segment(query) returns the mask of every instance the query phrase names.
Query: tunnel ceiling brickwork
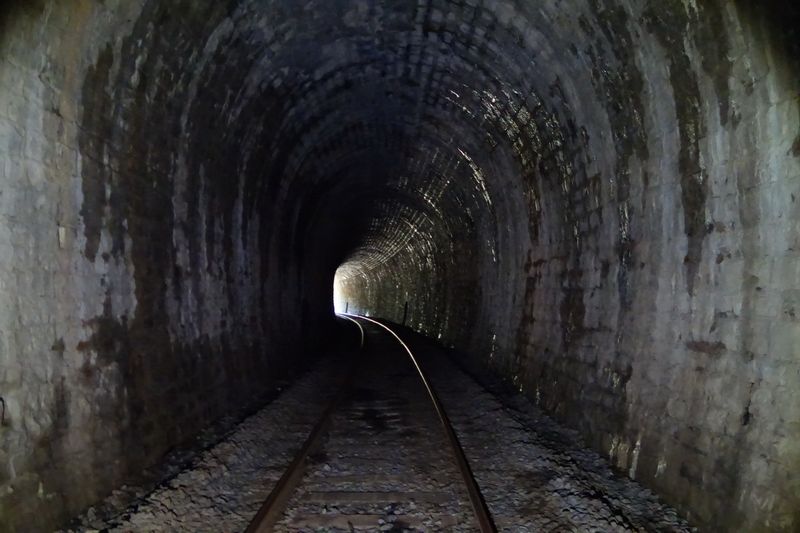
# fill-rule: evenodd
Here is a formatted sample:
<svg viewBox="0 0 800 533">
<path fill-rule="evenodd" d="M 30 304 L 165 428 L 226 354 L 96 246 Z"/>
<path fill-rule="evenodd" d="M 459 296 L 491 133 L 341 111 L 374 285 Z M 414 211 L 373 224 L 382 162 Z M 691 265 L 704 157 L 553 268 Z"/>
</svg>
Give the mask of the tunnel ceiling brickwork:
<svg viewBox="0 0 800 533">
<path fill-rule="evenodd" d="M 401 321 L 408 302 L 408 324 L 464 352 L 469 363 L 504 376 L 546 410 L 578 429 L 624 473 L 653 487 L 700 526 L 790 529 L 799 525 L 800 415 L 800 127 L 796 36 L 769 11 L 734 2 L 587 0 L 548 2 L 458 0 L 158 1 L 38 0 L 11 4 L 0 16 L 0 314 L 0 393 L 8 409 L 0 434 L 0 515 L 12 529 L 26 523 L 49 528 L 90 504 L 231 409 L 250 403 L 332 324 L 330 294 L 335 272 L 350 309 Z"/>
</svg>

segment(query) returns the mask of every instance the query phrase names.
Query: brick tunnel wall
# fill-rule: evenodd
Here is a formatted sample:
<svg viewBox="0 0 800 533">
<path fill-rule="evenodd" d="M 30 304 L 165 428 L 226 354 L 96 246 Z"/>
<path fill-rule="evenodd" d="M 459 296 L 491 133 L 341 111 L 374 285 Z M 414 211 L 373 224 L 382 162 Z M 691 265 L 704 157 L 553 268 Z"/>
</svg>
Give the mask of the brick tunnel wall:
<svg viewBox="0 0 800 533">
<path fill-rule="evenodd" d="M 797 65 L 783 46 L 792 40 L 767 14 L 727 3 L 586 2 L 573 11 L 561 3 L 526 9 L 521 3 L 499 3 L 480 12 L 484 44 L 463 43 L 448 68 L 466 68 L 465 80 L 487 64 L 500 71 L 492 82 L 460 87 L 434 77 L 430 92 L 452 97 L 455 106 L 441 109 L 443 123 L 459 120 L 445 115 L 479 111 L 480 138 L 452 131 L 447 159 L 421 152 L 417 164 L 461 184 L 440 183 L 445 195 L 426 211 L 407 207 L 407 223 L 385 229 L 369 245 L 355 252 L 339 271 L 340 290 L 350 309 L 401 321 L 408 303 L 407 324 L 471 356 L 480 366 L 504 376 L 546 410 L 576 428 L 626 474 L 655 488 L 697 523 L 713 530 L 790 529 L 800 524 L 800 426 L 800 324 L 797 318 L 800 293 L 800 136 Z M 441 35 L 462 32 L 463 15 L 439 18 L 433 29 Z M 399 252 L 382 258 L 371 251 L 392 246 Z"/>
<path fill-rule="evenodd" d="M 410 325 L 463 351 L 475 362 L 510 379 L 546 410 L 575 427 L 627 474 L 655 488 L 701 526 L 791 529 L 799 524 L 800 426 L 800 322 L 800 130 L 797 52 L 775 15 L 731 2 L 584 0 L 546 3 L 472 0 L 278 1 L 41 0 L 11 3 L 0 14 L 0 394 L 8 406 L 0 434 L 0 524 L 10 530 L 54 526 L 88 505 L 229 410 L 252 402 L 295 358 L 301 339 L 320 339 L 331 314 L 330 289 L 337 264 L 344 298 L 356 309 L 400 321 L 407 301 Z"/>
<path fill-rule="evenodd" d="M 164 2 L 83 2 L 38 3 L 5 9 L 0 38 L 0 395 L 5 401 L 5 419 L 0 431 L 0 530 L 47 530 L 94 502 L 223 415 L 256 401 L 274 378 L 283 376 L 316 314 L 329 318 L 331 276 L 316 283 L 301 283 L 303 259 L 294 254 L 291 233 L 297 226 L 281 202 L 292 204 L 291 191 L 278 191 L 292 161 L 267 155 L 292 156 L 279 146 L 268 151 L 264 144 L 286 140 L 272 135 L 281 125 L 285 101 L 247 77 L 254 61 L 227 25 L 225 7 L 184 3 L 176 12 Z M 258 91 L 263 98 L 233 97 L 242 91 Z"/>
</svg>

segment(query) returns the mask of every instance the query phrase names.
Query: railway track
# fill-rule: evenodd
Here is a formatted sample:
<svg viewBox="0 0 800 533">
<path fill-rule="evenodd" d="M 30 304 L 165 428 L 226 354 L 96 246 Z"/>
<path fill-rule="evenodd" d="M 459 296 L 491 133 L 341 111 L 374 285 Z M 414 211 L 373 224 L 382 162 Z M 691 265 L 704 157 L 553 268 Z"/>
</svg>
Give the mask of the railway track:
<svg viewBox="0 0 800 533">
<path fill-rule="evenodd" d="M 480 531 L 468 489 L 439 415 L 404 346 L 380 325 L 356 319 L 366 329 L 367 343 L 363 351 L 335 346 L 264 408 L 245 419 L 220 440 L 192 457 L 191 463 L 153 488 L 131 486 L 125 490 L 142 496 L 113 495 L 99 507 L 78 517 L 64 533 L 91 531 L 128 533 L 136 531 L 210 533 L 245 530 L 252 520 L 251 531 L 423 530 Z M 425 369 L 461 440 L 498 530 L 516 533 L 576 531 L 694 531 L 674 510 L 660 502 L 655 494 L 624 476 L 615 475 L 605 458 L 583 447 L 573 431 L 562 428 L 523 396 L 484 376 L 482 384 L 459 368 L 442 348 L 426 337 L 403 330 L 402 339 L 423 359 Z"/>
<path fill-rule="evenodd" d="M 247 528 L 248 533 L 276 531 L 352 531 L 356 529 L 391 531 L 497 531 L 453 429 L 441 404 L 413 353 L 397 334 L 384 324 L 368 318 L 345 315 L 344 319 L 353 322 L 360 330 L 361 348 L 339 390 L 278 482 Z"/>
</svg>

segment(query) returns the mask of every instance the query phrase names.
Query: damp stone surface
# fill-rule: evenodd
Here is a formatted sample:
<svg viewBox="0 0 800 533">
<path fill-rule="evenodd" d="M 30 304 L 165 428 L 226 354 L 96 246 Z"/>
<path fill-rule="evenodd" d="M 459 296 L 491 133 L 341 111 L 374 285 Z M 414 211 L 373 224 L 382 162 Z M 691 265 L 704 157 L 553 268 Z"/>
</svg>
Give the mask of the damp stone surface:
<svg viewBox="0 0 800 533">
<path fill-rule="evenodd" d="M 800 59 L 797 2 L 638 0 L 229 0 L 8 0 L 0 12 L 0 531 L 50 531 L 66 523 L 233 411 L 255 407 L 272 386 L 327 347 L 336 331 L 331 287 L 343 309 L 392 319 L 457 350 L 464 363 L 509 383 L 549 416 L 570 428 L 622 474 L 646 486 L 700 529 L 793 531 L 800 527 Z"/>
</svg>

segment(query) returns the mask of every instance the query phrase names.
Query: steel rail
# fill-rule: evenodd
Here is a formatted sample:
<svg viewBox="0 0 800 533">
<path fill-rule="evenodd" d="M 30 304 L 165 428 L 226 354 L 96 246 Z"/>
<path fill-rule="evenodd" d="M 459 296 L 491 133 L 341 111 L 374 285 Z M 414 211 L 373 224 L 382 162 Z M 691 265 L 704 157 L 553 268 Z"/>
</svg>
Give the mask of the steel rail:
<svg viewBox="0 0 800 533">
<path fill-rule="evenodd" d="M 358 363 L 358 357 L 352 364 L 336 395 L 311 431 L 305 442 L 274 487 L 246 529 L 244 533 L 265 533 L 273 531 L 274 525 L 281 517 L 290 498 L 302 479 L 308 457 L 317 450 L 331 423 L 331 416 L 345 395 L 353 379 Z M 365 337 L 363 327 L 354 318 L 344 317 L 357 325 L 361 333 L 360 349 L 364 347 Z"/>
<path fill-rule="evenodd" d="M 441 423 L 447 436 L 467 490 L 474 513 L 482 533 L 495 533 L 497 530 L 485 501 L 472 472 L 462 447 L 441 402 L 433 389 L 423 370 L 407 344 L 390 328 L 378 321 L 364 316 L 343 314 L 347 318 L 355 317 L 372 323 L 386 330 L 403 346 L 415 367 L 423 383 L 434 406 Z"/>
<path fill-rule="evenodd" d="M 341 317 L 346 319 L 355 324 L 358 328 L 360 332 L 360 349 L 363 349 L 365 342 L 365 333 L 363 328 L 359 322 L 353 318 L 347 315 L 340 315 Z"/>
</svg>

